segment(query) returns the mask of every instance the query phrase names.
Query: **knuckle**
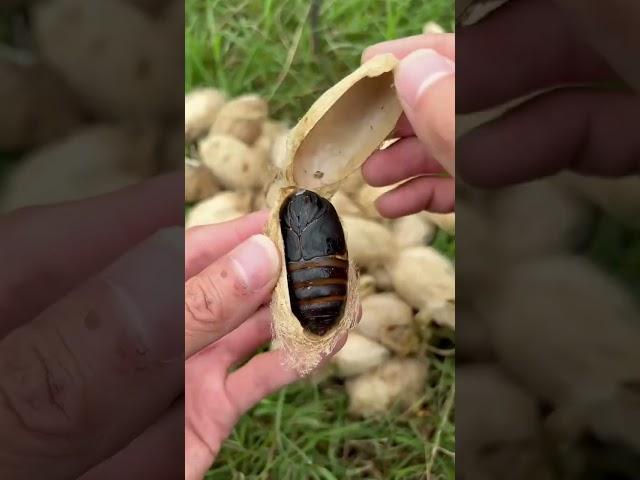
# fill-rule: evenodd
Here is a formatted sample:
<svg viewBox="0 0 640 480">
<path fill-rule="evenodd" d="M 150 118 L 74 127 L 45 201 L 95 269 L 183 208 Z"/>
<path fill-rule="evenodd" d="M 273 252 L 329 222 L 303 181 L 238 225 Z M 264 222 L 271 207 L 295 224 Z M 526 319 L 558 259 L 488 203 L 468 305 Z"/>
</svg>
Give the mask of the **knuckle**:
<svg viewBox="0 0 640 480">
<path fill-rule="evenodd" d="M 1 408 L 16 421 L 19 429 L 33 435 L 55 436 L 64 440 L 65 444 L 72 444 L 78 446 L 78 440 L 89 434 L 88 407 L 84 382 L 77 362 L 66 346 L 64 339 L 59 335 L 48 338 L 41 338 L 34 327 L 23 327 L 13 332 L 4 339 L 0 351 L 0 395 L 3 401 Z"/>
<path fill-rule="evenodd" d="M 216 332 L 221 329 L 224 317 L 224 297 L 218 285 L 205 277 L 197 276 L 188 281 L 185 285 L 185 313 L 188 320 L 188 328 L 194 330 L 203 330 L 209 332 Z"/>
</svg>

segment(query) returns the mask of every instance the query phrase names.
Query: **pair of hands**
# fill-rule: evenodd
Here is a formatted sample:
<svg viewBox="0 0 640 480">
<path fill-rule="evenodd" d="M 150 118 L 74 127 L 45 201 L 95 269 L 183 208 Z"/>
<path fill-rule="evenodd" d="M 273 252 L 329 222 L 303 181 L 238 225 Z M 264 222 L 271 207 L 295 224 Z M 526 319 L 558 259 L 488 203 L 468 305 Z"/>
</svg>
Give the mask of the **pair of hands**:
<svg viewBox="0 0 640 480">
<path fill-rule="evenodd" d="M 241 415 L 265 396 L 299 378 L 296 372 L 284 366 L 280 350 L 258 354 L 240 368 L 229 373 L 230 367 L 242 361 L 270 339 L 270 315 L 267 306 L 281 269 L 279 254 L 271 241 L 262 234 L 267 220 L 267 212 L 262 211 L 227 223 L 190 229 L 186 238 L 185 324 L 186 377 L 185 430 L 185 479 L 200 480 L 213 462 L 222 444 Z M 408 61 L 402 61 L 395 83 L 406 113 L 397 125 L 394 135 L 402 139 L 388 149 L 374 154 L 363 167 L 364 178 L 373 185 L 390 185 L 417 176 L 382 196 L 378 202 L 379 211 L 392 218 L 426 209 L 450 212 L 454 202 L 454 185 L 452 177 L 433 177 L 433 173 L 453 172 L 454 144 L 454 120 L 453 35 L 420 36 L 377 45 L 364 52 L 363 61 L 379 53 L 390 52 Z M 344 343 L 345 339 L 337 345 L 336 352 Z"/>
</svg>

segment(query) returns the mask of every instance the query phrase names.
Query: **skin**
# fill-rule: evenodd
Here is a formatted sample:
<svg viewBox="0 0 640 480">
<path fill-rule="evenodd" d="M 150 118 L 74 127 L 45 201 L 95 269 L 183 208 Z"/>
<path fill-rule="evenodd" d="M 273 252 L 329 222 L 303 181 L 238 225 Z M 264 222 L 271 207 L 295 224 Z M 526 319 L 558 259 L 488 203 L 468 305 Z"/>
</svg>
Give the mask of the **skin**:
<svg viewBox="0 0 640 480">
<path fill-rule="evenodd" d="M 107 480 L 113 478 L 176 479 L 184 472 L 186 478 L 202 478 L 239 417 L 263 397 L 300 377 L 283 366 L 279 351 L 258 354 L 231 374 L 228 369 L 252 356 L 253 352 L 270 340 L 270 313 L 263 305 L 269 300 L 279 267 L 256 257 L 252 262 L 254 278 L 262 278 L 264 286 L 253 290 L 234 269 L 234 257 L 253 235 L 263 231 L 267 215 L 263 210 L 231 222 L 188 230 L 183 242 L 182 175 L 161 177 L 112 194 L 63 205 L 23 209 L 0 218 L 0 246 L 6 254 L 0 288 L 3 321 L 0 330 L 0 425 L 0 478 L 25 479 L 40 477 L 44 470 L 51 479 Z M 218 303 L 202 310 L 204 294 Z M 158 209 L 157 198 L 174 198 Z M 171 235 L 157 230 L 175 226 Z M 183 274 L 185 287 L 184 298 L 179 286 Z M 224 270 L 227 274 L 223 282 L 218 280 Z M 335 350 L 341 348 L 346 338 L 340 340 Z M 82 241 L 77 241 L 77 232 L 83 232 Z"/>
<path fill-rule="evenodd" d="M 426 71 L 423 76 L 414 77 L 408 82 L 402 82 L 397 73 L 395 83 L 399 98 L 404 108 L 404 113 L 391 137 L 400 137 L 399 141 L 388 148 L 374 153 L 364 164 L 362 170 L 364 178 L 370 185 L 379 187 L 404 182 L 380 196 L 375 203 L 379 211 L 385 217 L 394 218 L 426 210 L 437 212 L 451 212 L 455 207 L 455 185 L 453 175 L 455 171 L 455 73 L 443 77 L 429 86 L 420 97 L 416 105 L 410 105 L 405 99 L 428 77 Z M 362 57 L 363 62 L 381 53 L 391 53 L 401 60 L 400 69 L 408 56 L 414 52 L 425 49 L 431 49 L 450 61 L 455 63 L 455 39 L 453 34 L 420 35 L 377 44 L 365 50 Z M 443 172 L 450 174 L 442 177 Z"/>
<path fill-rule="evenodd" d="M 499 118 L 463 136 L 458 143 L 457 167 L 459 176 L 467 183 L 486 188 L 495 188 L 551 175 L 566 169 L 585 174 L 613 177 L 636 174 L 640 171 L 637 154 L 640 144 L 636 126 L 640 108 L 638 96 L 640 77 L 637 61 L 639 50 L 637 21 L 639 6 L 637 2 L 610 2 L 563 0 L 534 0 L 526 2 L 510 2 L 479 23 L 459 30 L 458 41 L 463 47 L 457 52 L 465 73 L 458 81 L 457 112 L 466 113 L 492 108 L 510 100 L 540 92 Z M 510 38 L 507 49 L 503 38 Z M 523 62 L 522 51 L 528 52 Z"/>
<path fill-rule="evenodd" d="M 284 358 L 279 350 L 258 354 L 233 373 L 228 373 L 231 367 L 247 358 L 259 347 L 271 339 L 269 308 L 261 306 L 269 301 L 280 271 L 279 256 L 273 244 L 269 242 L 277 261 L 274 265 L 264 260 L 268 255 L 254 257 L 266 283 L 258 289 L 251 289 L 233 267 L 234 248 L 264 230 L 268 215 L 267 211 L 260 211 L 232 222 L 190 229 L 186 236 L 186 274 L 185 293 L 187 300 L 185 311 L 185 381 L 186 399 L 185 422 L 185 479 L 201 479 L 214 461 L 223 441 L 230 433 L 241 415 L 267 395 L 300 378 L 297 372 L 284 366 Z M 220 303 L 216 308 L 199 309 L 201 291 L 210 298 L 218 298 Z M 345 337 L 337 346 L 336 351 L 344 345 Z"/>
</svg>

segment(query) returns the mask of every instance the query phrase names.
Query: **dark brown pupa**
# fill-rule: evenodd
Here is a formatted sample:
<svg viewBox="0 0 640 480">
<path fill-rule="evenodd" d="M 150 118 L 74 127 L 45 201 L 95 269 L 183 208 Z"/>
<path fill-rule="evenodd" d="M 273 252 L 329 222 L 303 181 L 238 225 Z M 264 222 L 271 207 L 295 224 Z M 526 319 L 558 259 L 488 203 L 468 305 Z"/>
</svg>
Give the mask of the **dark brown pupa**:
<svg viewBox="0 0 640 480">
<path fill-rule="evenodd" d="M 345 237 L 337 212 L 330 202 L 310 190 L 300 190 L 286 199 L 280 210 L 280 224 L 283 241 L 290 301 L 292 311 L 304 329 L 314 334 L 321 336 L 328 332 L 340 319 L 344 312 L 346 301 L 349 265 Z"/>
</svg>

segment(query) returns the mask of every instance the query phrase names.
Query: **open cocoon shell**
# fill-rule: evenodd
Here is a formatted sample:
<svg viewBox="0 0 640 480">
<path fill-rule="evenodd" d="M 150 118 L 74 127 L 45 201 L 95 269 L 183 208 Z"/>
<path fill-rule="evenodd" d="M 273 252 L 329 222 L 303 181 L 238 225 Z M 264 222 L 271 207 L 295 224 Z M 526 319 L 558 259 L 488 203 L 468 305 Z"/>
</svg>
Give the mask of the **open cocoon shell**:
<svg viewBox="0 0 640 480">
<path fill-rule="evenodd" d="M 250 192 L 243 192 L 225 191 L 217 194 L 210 198 L 199 203 L 189 211 L 186 221 L 187 228 L 203 225 L 219 223 L 235 219 L 250 212 L 251 196 Z"/>
<path fill-rule="evenodd" d="M 265 100 L 256 95 L 245 95 L 234 99 L 228 102 L 220 109 L 216 118 L 211 127 L 210 133 L 229 135 L 238 139 L 247 145 L 252 145 L 258 138 L 262 132 L 264 122 L 266 121 L 268 113 L 268 106 Z"/>
<path fill-rule="evenodd" d="M 336 369 L 337 376 L 342 377 L 349 377 L 361 374 L 380 365 L 389 358 L 390 352 L 383 346 L 376 342 L 354 332 L 350 332 L 347 341 L 343 347 L 331 360 Z"/>
<path fill-rule="evenodd" d="M 362 300 L 362 318 L 355 330 L 401 355 L 405 355 L 417 351 L 419 340 L 413 322 L 413 313 L 411 308 L 395 294 L 390 292 L 371 295 Z"/>
<path fill-rule="evenodd" d="M 356 169 L 353 173 L 349 174 L 340 185 L 340 190 L 351 197 L 355 197 L 361 188 L 365 183 L 362 173 L 361 169 Z"/>
<path fill-rule="evenodd" d="M 328 196 L 335 192 L 342 180 L 361 166 L 364 161 L 375 151 L 394 128 L 403 110 L 395 93 L 393 71 L 398 62 L 392 54 L 374 57 L 322 95 L 292 130 L 287 143 L 287 154 L 288 164 L 285 175 L 290 184 L 315 191 L 321 195 Z"/>
<path fill-rule="evenodd" d="M 215 134 L 208 136 L 199 143 L 199 151 L 200 157 L 205 165 L 210 168 L 217 180 L 225 187 L 231 189 L 247 189 L 259 186 L 267 167 L 265 157 L 236 138 L 226 135 Z"/>
<path fill-rule="evenodd" d="M 349 261 L 347 288 L 344 310 L 335 324 L 321 336 L 306 331 L 292 311 L 289 295 L 284 246 L 280 224 L 280 210 L 289 197 L 300 189 L 310 190 L 327 199 L 337 191 L 342 181 L 359 167 L 384 140 L 393 129 L 402 112 L 393 85 L 393 71 L 398 61 L 391 55 L 376 56 L 339 82 L 320 97 L 290 132 L 282 155 L 284 168 L 277 181 L 284 183 L 273 207 L 266 232 L 282 253 L 283 268 L 274 292 L 272 304 L 274 337 L 280 341 L 289 365 L 301 373 L 308 373 L 332 350 L 344 333 L 356 324 L 358 313 L 358 288 L 357 275 L 353 262 L 357 261 L 347 240 Z"/>
<path fill-rule="evenodd" d="M 393 406 L 404 408 L 411 406 L 424 394 L 428 370 L 428 365 L 426 359 L 410 358 L 394 358 L 372 371 L 365 373 L 354 379 L 347 381 L 346 386 L 350 401 L 349 411 L 354 414 L 362 416 L 371 416 L 386 413 Z"/>
</svg>

